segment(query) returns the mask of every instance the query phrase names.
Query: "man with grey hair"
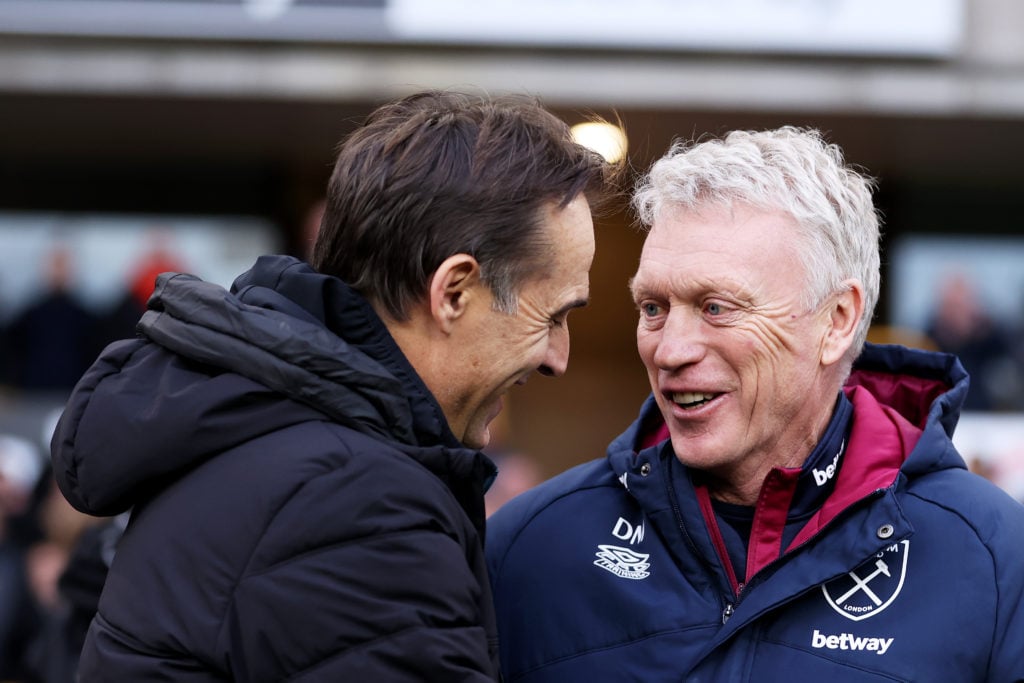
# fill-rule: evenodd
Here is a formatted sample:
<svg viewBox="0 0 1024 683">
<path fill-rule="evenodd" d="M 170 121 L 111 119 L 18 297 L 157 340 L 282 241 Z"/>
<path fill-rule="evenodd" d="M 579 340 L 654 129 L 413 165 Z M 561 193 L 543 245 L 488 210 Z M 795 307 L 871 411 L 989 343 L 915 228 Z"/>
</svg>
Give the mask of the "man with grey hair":
<svg viewBox="0 0 1024 683">
<path fill-rule="evenodd" d="M 505 505 L 490 521 L 487 552 L 499 621 L 503 674 L 514 682 L 631 680 L 638 681 L 1024 681 L 1024 508 L 986 480 L 970 473 L 950 440 L 969 381 L 956 357 L 865 342 L 879 290 L 879 227 L 868 179 L 845 163 L 841 149 L 825 142 L 817 131 L 788 127 L 766 132 L 733 132 L 720 139 L 674 146 L 644 177 L 633 200 L 641 221 L 650 228 L 631 289 L 639 314 L 637 344 L 653 390 L 636 422 L 608 448 L 607 458 L 578 466 Z"/>
</svg>

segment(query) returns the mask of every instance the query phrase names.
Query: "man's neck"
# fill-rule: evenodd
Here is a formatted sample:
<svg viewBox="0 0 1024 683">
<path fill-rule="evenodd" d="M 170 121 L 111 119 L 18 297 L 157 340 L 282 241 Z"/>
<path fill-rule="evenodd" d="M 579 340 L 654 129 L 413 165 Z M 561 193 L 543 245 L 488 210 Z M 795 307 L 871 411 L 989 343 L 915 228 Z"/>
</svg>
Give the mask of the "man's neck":
<svg viewBox="0 0 1024 683">
<path fill-rule="evenodd" d="M 715 500 L 731 504 L 751 506 L 757 503 L 764 481 L 773 469 L 797 469 L 801 467 L 820 441 L 834 414 L 834 403 L 832 409 L 821 413 L 810 427 L 804 431 L 804 437 L 784 443 L 780 441 L 769 451 L 749 455 L 745 460 L 731 467 L 705 472 L 706 477 L 705 482 L 711 497 Z"/>
</svg>

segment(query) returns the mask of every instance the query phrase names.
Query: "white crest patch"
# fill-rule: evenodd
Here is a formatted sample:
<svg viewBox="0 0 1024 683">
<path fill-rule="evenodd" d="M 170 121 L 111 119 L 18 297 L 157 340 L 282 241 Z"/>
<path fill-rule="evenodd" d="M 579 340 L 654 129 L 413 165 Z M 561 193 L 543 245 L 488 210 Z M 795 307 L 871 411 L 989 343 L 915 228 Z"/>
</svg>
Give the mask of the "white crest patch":
<svg viewBox="0 0 1024 683">
<path fill-rule="evenodd" d="M 846 618 L 856 621 L 866 619 L 879 613 L 891 605 L 902 589 L 906 576 L 909 540 L 903 540 L 886 548 L 869 561 L 857 569 L 822 586 L 825 599 L 831 607 Z"/>
</svg>

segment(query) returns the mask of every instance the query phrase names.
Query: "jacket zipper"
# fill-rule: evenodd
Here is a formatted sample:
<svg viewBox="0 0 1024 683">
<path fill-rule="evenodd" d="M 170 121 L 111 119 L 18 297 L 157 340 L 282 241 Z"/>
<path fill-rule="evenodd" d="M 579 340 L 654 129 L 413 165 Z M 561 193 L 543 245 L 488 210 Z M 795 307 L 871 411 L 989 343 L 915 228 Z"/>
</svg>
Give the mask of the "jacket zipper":
<svg viewBox="0 0 1024 683">
<path fill-rule="evenodd" d="M 734 605 L 731 603 L 726 603 L 725 607 L 722 613 L 722 625 L 726 624 L 732 615 L 734 611 Z"/>
<path fill-rule="evenodd" d="M 688 531 L 685 524 L 674 486 L 672 482 L 671 467 L 666 470 L 665 482 L 667 493 L 679 528 L 687 544 L 694 554 L 710 573 L 715 573 L 716 569 L 699 551 Z M 742 584 L 736 594 L 723 599 L 722 621 L 724 625 L 732 615 L 735 607 L 734 602 L 738 604 L 739 594 L 742 589 Z"/>
</svg>

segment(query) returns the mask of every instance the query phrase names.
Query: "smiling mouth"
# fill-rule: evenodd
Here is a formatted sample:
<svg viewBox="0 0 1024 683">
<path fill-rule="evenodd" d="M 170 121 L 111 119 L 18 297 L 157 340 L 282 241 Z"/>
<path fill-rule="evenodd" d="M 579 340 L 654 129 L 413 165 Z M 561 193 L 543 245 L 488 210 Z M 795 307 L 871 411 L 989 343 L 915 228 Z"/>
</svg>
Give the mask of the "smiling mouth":
<svg viewBox="0 0 1024 683">
<path fill-rule="evenodd" d="M 671 394 L 671 400 L 677 405 L 685 410 L 693 409 L 702 406 L 715 398 L 717 394 L 701 392 L 676 392 Z"/>
</svg>

